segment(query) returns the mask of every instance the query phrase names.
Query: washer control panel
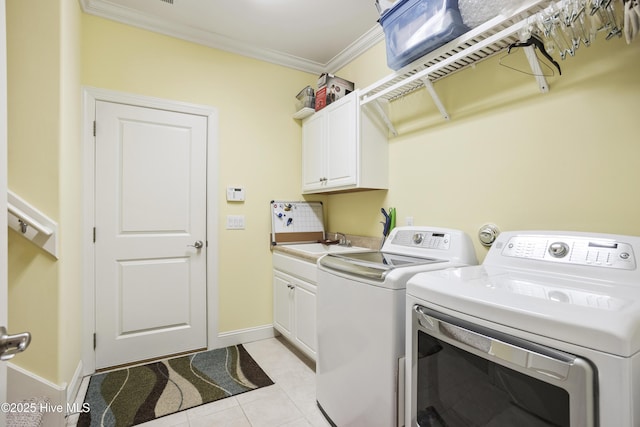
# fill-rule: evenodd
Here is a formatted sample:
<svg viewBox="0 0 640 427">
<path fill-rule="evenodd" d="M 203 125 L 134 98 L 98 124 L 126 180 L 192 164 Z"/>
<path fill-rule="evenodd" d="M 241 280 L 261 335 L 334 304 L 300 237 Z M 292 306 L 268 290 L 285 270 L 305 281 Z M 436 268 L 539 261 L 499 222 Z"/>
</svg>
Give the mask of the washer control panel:
<svg viewBox="0 0 640 427">
<path fill-rule="evenodd" d="M 506 243 L 501 251 L 503 256 L 541 260 L 580 265 L 589 265 L 612 268 L 632 270 L 636 268 L 635 256 L 631 245 L 620 241 L 607 239 L 593 239 L 577 237 L 551 236 L 532 236 L 521 235 L 511 237 Z"/>
<path fill-rule="evenodd" d="M 433 249 L 448 250 L 450 246 L 451 236 L 447 233 L 431 231 L 401 230 L 394 235 L 392 243 L 397 245 Z"/>
</svg>

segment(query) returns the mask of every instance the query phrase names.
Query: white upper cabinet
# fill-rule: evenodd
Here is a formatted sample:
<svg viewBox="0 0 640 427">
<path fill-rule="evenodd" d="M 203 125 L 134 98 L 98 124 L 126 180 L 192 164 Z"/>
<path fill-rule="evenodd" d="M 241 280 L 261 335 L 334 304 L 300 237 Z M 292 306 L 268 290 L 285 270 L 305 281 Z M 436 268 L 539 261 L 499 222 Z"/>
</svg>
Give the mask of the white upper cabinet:
<svg viewBox="0 0 640 427">
<path fill-rule="evenodd" d="M 373 189 L 386 189 L 388 185 L 388 139 L 385 124 L 367 108 L 361 107 L 358 94 L 353 93 L 342 98 L 309 117 L 302 124 L 302 167 L 303 193 L 334 192 Z"/>
</svg>

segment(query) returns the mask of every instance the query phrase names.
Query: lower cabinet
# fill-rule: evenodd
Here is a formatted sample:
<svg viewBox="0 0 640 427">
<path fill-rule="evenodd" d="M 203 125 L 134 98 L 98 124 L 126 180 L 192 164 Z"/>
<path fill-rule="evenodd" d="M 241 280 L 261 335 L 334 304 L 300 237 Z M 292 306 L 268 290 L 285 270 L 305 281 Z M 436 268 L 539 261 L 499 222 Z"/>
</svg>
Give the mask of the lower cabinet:
<svg viewBox="0 0 640 427">
<path fill-rule="evenodd" d="M 274 310 L 274 328 L 288 340 L 309 357 L 315 361 L 317 348 L 316 327 L 316 285 L 281 271 L 274 269 L 273 274 Z"/>
</svg>

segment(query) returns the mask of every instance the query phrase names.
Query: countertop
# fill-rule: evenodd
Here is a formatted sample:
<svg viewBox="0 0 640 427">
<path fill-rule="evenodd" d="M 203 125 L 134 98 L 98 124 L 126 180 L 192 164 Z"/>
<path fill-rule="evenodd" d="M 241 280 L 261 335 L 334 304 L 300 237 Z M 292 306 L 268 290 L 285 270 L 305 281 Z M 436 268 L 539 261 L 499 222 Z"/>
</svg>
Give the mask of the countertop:
<svg viewBox="0 0 640 427">
<path fill-rule="evenodd" d="M 325 254 L 313 254 L 288 247 L 287 243 L 278 245 L 270 246 L 273 253 L 277 252 L 297 257 L 313 263 L 316 263 L 319 258 Z M 364 248 L 368 249 L 377 250 L 380 248 L 381 238 L 352 235 L 346 234 L 346 239 L 351 242 L 351 246 Z M 333 234 L 332 232 L 327 234 Z"/>
</svg>

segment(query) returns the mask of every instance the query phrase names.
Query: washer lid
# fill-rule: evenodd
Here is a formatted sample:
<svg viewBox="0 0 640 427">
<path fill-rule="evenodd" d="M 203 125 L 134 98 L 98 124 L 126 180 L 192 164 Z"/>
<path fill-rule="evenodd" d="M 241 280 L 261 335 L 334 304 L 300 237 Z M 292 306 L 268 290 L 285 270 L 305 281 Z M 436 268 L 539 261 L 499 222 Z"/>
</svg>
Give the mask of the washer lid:
<svg viewBox="0 0 640 427">
<path fill-rule="evenodd" d="M 330 254 L 326 255 L 320 259 L 320 265 L 329 269 L 375 280 L 383 281 L 388 273 L 388 272 L 395 268 L 429 264 L 444 262 L 444 260 L 429 258 L 424 258 L 388 253 L 380 251 L 366 251 L 343 254 Z"/>
<path fill-rule="evenodd" d="M 628 357 L 640 351 L 640 288 L 636 285 L 622 285 L 605 280 L 590 280 L 568 275 L 547 274 L 485 266 L 474 266 L 420 273 L 407 282 L 407 293 L 421 300 L 482 319 L 531 333 L 616 355 Z"/>
</svg>

